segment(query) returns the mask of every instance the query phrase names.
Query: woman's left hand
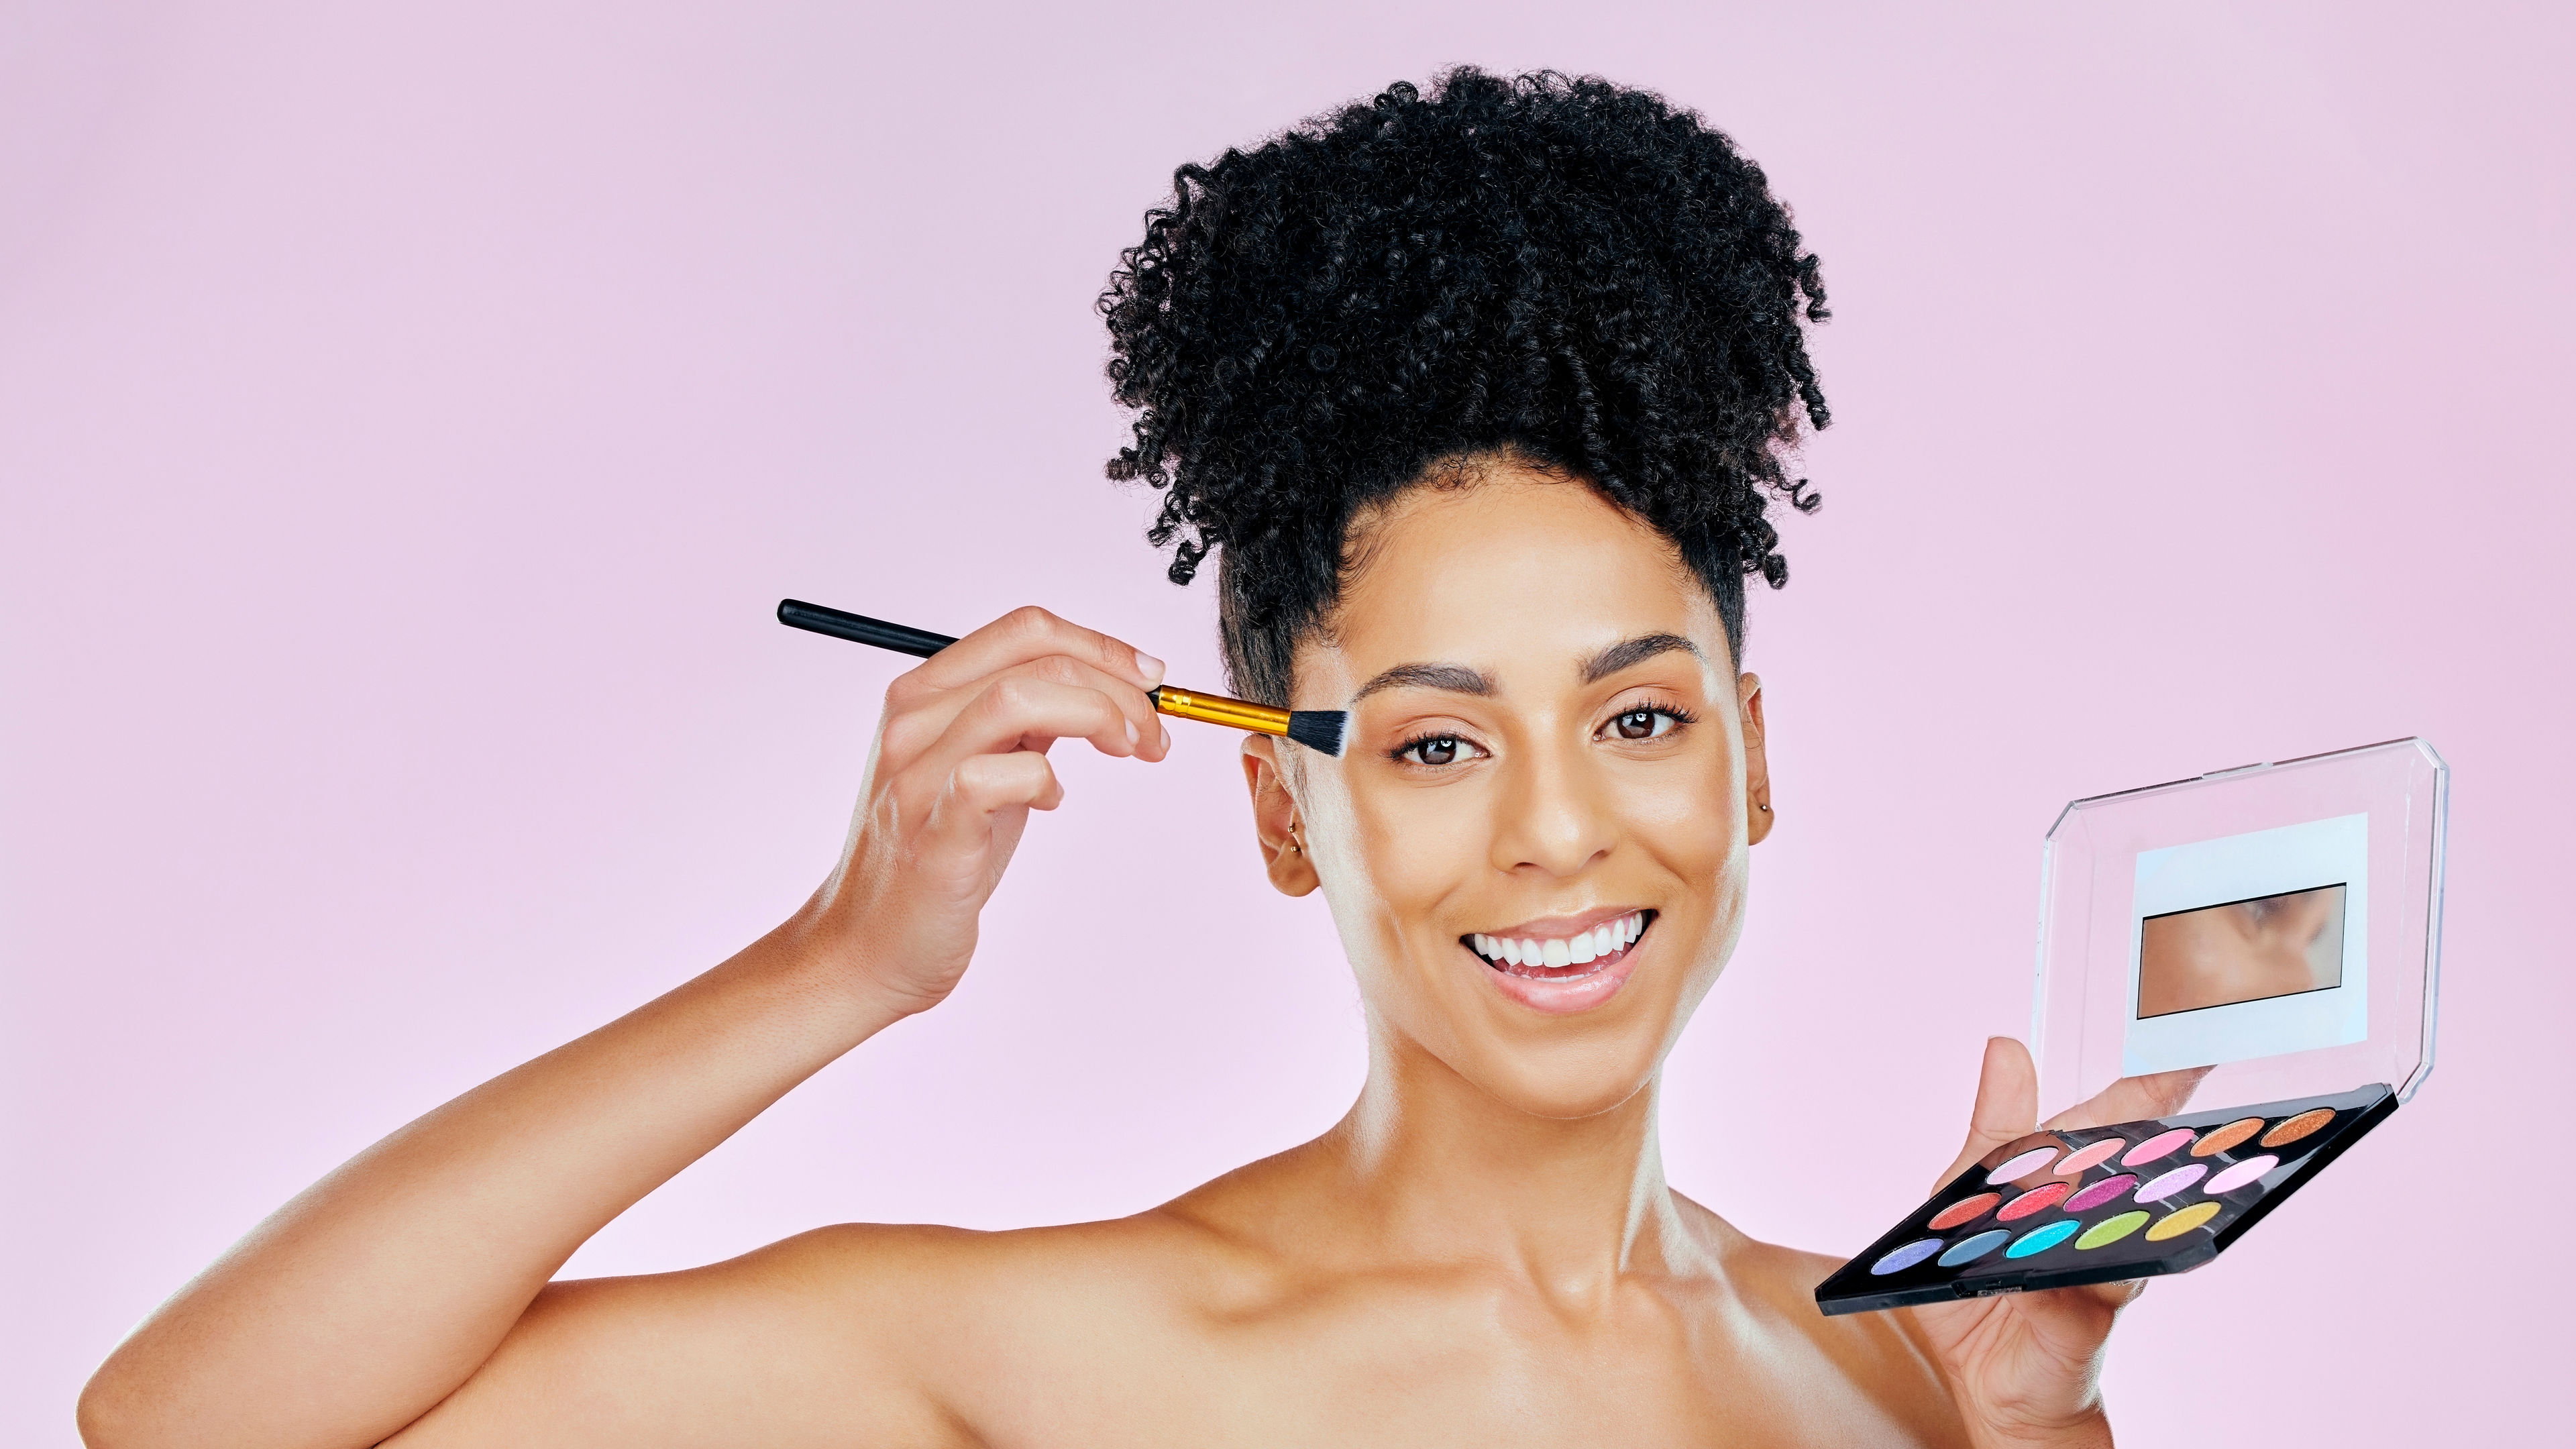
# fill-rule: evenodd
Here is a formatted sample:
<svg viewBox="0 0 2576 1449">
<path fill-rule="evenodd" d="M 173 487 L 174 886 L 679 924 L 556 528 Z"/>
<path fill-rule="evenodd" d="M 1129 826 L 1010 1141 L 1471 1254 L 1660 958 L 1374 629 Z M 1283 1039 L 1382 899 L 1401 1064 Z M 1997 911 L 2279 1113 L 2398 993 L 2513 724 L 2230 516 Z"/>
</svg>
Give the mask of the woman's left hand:
<svg viewBox="0 0 2576 1449">
<path fill-rule="evenodd" d="M 1938 1358 L 1973 1442 L 1979 1445 L 2109 1445 L 2112 1440 L 2097 1381 L 2107 1338 L 2119 1311 L 2145 1288 L 2142 1280 L 1948 1302 L 1913 1308 L 1924 1339 Z M 2037 1076 L 2026 1047 L 2007 1037 L 1987 1042 L 1971 1127 L 1959 1157 L 1934 1184 L 1935 1190 L 1998 1147 L 2036 1130 Z M 2181 1110 L 2205 1069 L 2121 1079 L 2094 1098 L 2049 1121 L 2048 1128 L 2069 1129 L 2150 1118 Z"/>
</svg>

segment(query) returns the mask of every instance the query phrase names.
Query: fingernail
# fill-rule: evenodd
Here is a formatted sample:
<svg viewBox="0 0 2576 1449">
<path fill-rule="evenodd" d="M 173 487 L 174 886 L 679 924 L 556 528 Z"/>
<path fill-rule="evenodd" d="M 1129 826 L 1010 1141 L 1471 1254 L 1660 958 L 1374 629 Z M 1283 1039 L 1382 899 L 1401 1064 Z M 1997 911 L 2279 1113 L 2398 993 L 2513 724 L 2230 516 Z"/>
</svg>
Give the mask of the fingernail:
<svg viewBox="0 0 2576 1449">
<path fill-rule="evenodd" d="M 1140 732 L 1134 720 L 1130 719 L 1125 721 L 1125 728 L 1128 743 L 1132 751 L 1140 743 Z"/>
<path fill-rule="evenodd" d="M 1166 667 L 1164 662 L 1139 650 L 1136 654 L 1137 667 L 1145 682 L 1145 686 L 1150 689 L 1159 685 L 1164 677 Z"/>
</svg>

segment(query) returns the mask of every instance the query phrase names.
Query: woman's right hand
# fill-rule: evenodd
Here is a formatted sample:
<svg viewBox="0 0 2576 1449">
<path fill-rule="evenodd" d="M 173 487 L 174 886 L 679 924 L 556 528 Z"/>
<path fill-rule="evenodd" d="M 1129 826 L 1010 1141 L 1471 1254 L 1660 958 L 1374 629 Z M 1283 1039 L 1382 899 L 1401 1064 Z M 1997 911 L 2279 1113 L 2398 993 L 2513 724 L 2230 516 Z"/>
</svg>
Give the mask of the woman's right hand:
<svg viewBox="0 0 2576 1449">
<path fill-rule="evenodd" d="M 1104 753 L 1159 762 L 1170 743 L 1148 692 L 1162 681 L 1164 664 L 1127 644 L 1032 606 L 1016 610 L 966 636 L 893 681 L 841 861 L 793 924 L 808 951 L 846 970 L 851 986 L 906 1014 L 934 1007 L 953 989 L 973 955 L 981 909 L 1006 868 L 1032 809 L 1052 810 L 1064 797 L 1046 754 L 1058 739 L 1082 738 Z"/>
</svg>

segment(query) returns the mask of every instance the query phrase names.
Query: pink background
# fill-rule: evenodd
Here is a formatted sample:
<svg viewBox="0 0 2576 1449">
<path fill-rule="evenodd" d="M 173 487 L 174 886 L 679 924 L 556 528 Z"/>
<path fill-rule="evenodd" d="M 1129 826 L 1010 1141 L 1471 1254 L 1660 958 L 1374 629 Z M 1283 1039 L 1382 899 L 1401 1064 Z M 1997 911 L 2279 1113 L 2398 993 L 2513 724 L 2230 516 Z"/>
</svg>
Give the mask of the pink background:
<svg viewBox="0 0 2576 1449">
<path fill-rule="evenodd" d="M 1794 586 L 1759 602 L 1750 661 L 1768 677 L 1782 828 L 1759 854 L 1753 927 L 1671 1070 L 1665 1141 L 1674 1180 L 1757 1234 L 1848 1252 L 1907 1208 L 1956 1146 L 1981 1036 L 2025 1028 L 2039 837 L 2067 797 L 2415 732 L 2456 768 L 2442 1065 L 2419 1101 L 2214 1268 L 2155 1287 L 2118 1334 L 2107 1391 L 2134 1443 L 2395 1442 L 2536 1434 L 2560 1358 L 2567 1051 L 2569 474 L 2563 452 L 2576 317 L 2570 25 L 2561 6 L 2004 6 L 1937 20 L 1916 7 L 1441 5 L 874 7 L 789 4 L 114 5 L 6 0 L 0 11 L 0 939 L 5 955 L 5 1443 L 64 1445 L 77 1383 L 149 1307 L 291 1192 L 416 1112 L 703 969 L 790 911 L 833 855 L 892 660 L 771 624 L 784 593 L 954 629 L 1032 599 L 1147 643 L 1187 682 L 1216 684 L 1206 593 L 1171 590 L 1136 533 L 1149 503 L 1099 481 L 1117 438 L 1090 299 L 1175 164 L 1449 60 L 1600 71 L 1701 108 L 1765 164 L 1824 258 L 1836 316 L 1817 343 L 1839 424 L 1810 453 L 1826 511 L 1787 526 Z M 1069 757 L 1070 808 L 1033 829 L 960 994 L 838 1064 L 598 1238 L 576 1273 L 694 1265 L 833 1219 L 1050 1222 L 1136 1210 L 1333 1121 L 1363 1070 L 1354 994 L 1318 904 L 1277 899 L 1256 877 L 1229 736 L 1189 730 L 1167 769 Z M 2452 1218 L 2446 1193 L 2511 1188 Z"/>
</svg>

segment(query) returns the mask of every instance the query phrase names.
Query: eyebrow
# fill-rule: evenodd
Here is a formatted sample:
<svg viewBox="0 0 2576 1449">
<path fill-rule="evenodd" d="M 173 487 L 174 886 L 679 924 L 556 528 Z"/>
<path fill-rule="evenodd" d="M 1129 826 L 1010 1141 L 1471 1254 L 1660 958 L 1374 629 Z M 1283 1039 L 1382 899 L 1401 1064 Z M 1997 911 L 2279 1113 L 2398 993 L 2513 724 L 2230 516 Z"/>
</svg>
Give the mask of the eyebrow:
<svg viewBox="0 0 2576 1449">
<path fill-rule="evenodd" d="M 1699 648 L 1688 639 L 1669 633 L 1657 633 L 1635 637 L 1612 645 L 1594 655 L 1582 667 L 1583 682 L 1589 685 L 1668 652 L 1685 652 L 1696 658 L 1705 658 Z"/>
<path fill-rule="evenodd" d="M 1488 698 L 1497 692 L 1494 681 L 1482 672 L 1462 665 L 1448 664 L 1408 663 L 1395 666 L 1380 673 L 1361 686 L 1352 697 L 1353 704 L 1383 690 L 1406 687 L 1427 688 Z"/>
<path fill-rule="evenodd" d="M 1352 705 L 1384 690 L 1413 686 L 1486 698 L 1499 692 L 1493 677 L 1467 666 L 1454 664 L 1410 663 L 1394 666 L 1374 676 L 1352 695 Z M 1696 658 L 1704 657 L 1697 646 L 1683 637 L 1665 632 L 1627 639 L 1595 653 L 1582 666 L 1582 681 L 1589 685 L 1667 652 L 1685 652 Z"/>
</svg>

